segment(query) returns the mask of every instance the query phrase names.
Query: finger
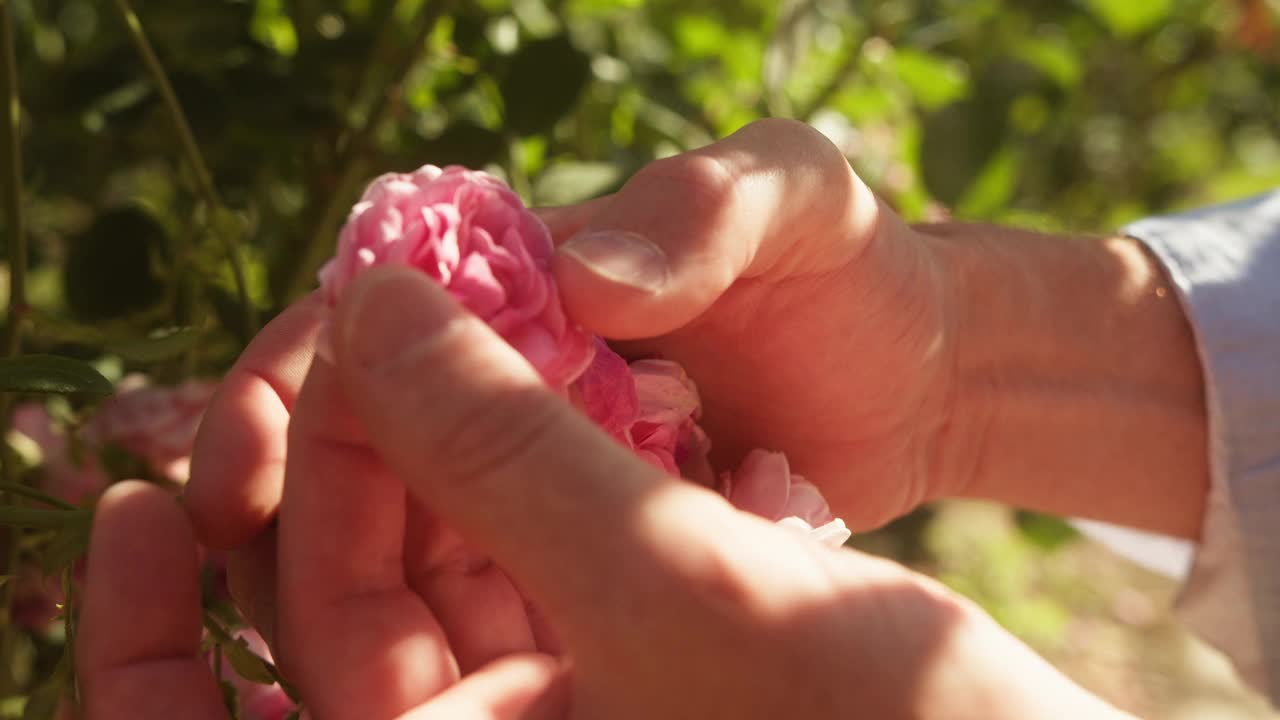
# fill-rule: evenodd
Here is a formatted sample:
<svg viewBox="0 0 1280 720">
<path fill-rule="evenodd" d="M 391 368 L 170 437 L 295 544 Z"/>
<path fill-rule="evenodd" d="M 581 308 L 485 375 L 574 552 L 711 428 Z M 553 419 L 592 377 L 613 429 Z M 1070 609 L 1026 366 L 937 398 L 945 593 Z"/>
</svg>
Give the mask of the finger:
<svg viewBox="0 0 1280 720">
<path fill-rule="evenodd" d="M 314 294 L 291 306 L 257 335 L 224 378 L 201 423 L 192 458 L 191 479 L 184 492 L 186 505 L 202 542 L 216 548 L 235 548 L 263 530 L 274 516 L 281 500 L 285 452 L 285 439 L 290 413 L 311 360 L 324 311 L 323 301 Z"/>
<path fill-rule="evenodd" d="M 537 647 L 524 600 L 502 569 L 460 537 L 418 501 L 410 499 L 405 548 L 405 566 L 409 584 L 426 602 L 440 622 L 463 676 L 493 660 L 512 653 L 535 651 Z"/>
<path fill-rule="evenodd" d="M 856 257 L 879 217 L 877 199 L 853 173 L 840 151 L 813 128 L 790 120 L 762 120 L 709 147 L 654 162 L 637 173 L 619 192 L 598 207 L 565 212 L 576 221 L 590 210 L 591 218 L 558 249 L 553 266 L 568 313 L 591 331 L 617 340 L 657 336 L 683 326 L 703 312 L 738 278 L 822 273 Z M 807 236 L 847 238 L 830 248 L 795 242 Z"/>
<path fill-rule="evenodd" d="M 518 655 L 501 659 L 468 676 L 426 705 L 404 716 L 401 720 L 565 720 L 569 717 L 570 697 L 566 675 L 552 658 L 539 655 Z"/>
<path fill-rule="evenodd" d="M 545 615 L 533 602 L 526 599 L 526 613 L 538 652 L 556 657 L 562 656 L 565 651 L 558 634 Z"/>
<path fill-rule="evenodd" d="M 202 630 L 197 548 L 190 524 L 172 495 L 152 485 L 134 481 L 115 484 L 100 498 L 93 527 L 85 588 L 76 645 L 77 664 L 87 716 L 95 720 L 125 719 L 223 718 L 227 716 L 210 668 L 200 653 Z"/>
<path fill-rule="evenodd" d="M 391 718 L 423 703 L 457 680 L 457 670 L 440 627 L 419 596 L 406 584 L 404 564 L 406 489 L 368 447 L 367 438 L 351 419 L 351 411 L 330 365 L 321 361 L 313 366 L 298 398 L 290 430 L 284 496 L 279 519 L 279 611 L 275 632 L 282 659 L 316 717 Z"/>
<path fill-rule="evenodd" d="M 738 520 L 724 501 L 701 489 L 675 481 L 631 455 L 550 390 L 518 354 L 421 274 L 398 267 L 372 271 L 352 286 L 335 315 L 339 371 L 353 407 L 373 446 L 419 497 L 478 548 L 491 554 L 546 610 L 558 629 L 571 620 L 580 635 L 615 633 L 616 628 L 589 625 L 609 615 L 600 609 L 634 605 L 636 592 L 648 596 L 669 583 L 671 563 L 698 562 L 711 537 L 725 537 L 723 525 Z"/>
<path fill-rule="evenodd" d="M 551 234 L 554 243 L 560 244 L 585 227 L 612 199 L 610 195 L 571 205 L 552 207 L 534 208 L 533 212 L 542 220 Z"/>
</svg>

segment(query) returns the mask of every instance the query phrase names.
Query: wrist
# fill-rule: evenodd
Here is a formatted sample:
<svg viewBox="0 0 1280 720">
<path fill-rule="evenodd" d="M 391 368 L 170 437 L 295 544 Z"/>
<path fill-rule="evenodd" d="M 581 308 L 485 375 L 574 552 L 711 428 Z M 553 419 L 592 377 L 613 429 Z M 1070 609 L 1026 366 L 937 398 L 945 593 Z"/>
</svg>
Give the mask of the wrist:
<svg viewBox="0 0 1280 720">
<path fill-rule="evenodd" d="M 1101 240 L 1055 237 L 978 225 L 950 224 L 916 228 L 939 261 L 949 301 L 948 335 L 953 347 L 953 404 L 943 443 L 946 494 L 987 498 L 1057 514 L 1085 516 L 1192 538 L 1197 537 L 1208 480 L 1207 442 L 1203 381 L 1191 329 L 1162 269 L 1137 241 L 1125 238 Z"/>
</svg>

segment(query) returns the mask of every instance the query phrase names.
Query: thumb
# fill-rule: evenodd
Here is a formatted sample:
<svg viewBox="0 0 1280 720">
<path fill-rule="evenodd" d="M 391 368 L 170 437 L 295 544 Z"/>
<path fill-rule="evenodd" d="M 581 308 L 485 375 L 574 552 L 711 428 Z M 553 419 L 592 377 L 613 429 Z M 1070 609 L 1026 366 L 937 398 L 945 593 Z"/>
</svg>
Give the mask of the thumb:
<svg viewBox="0 0 1280 720">
<path fill-rule="evenodd" d="M 526 360 L 431 281 L 415 271 L 391 267 L 372 270 L 355 282 L 335 311 L 336 362 L 346 394 L 375 451 L 415 494 L 468 540 L 495 558 L 564 630 L 572 645 L 570 621 L 582 630 L 583 618 L 599 616 L 601 607 L 625 607 L 627 602 L 610 603 L 610 594 L 621 599 L 648 585 L 668 585 L 661 576 L 671 574 L 671 555 L 687 556 L 689 546 L 705 545 L 717 522 L 739 522 L 729 506 L 712 493 L 673 479 L 631 455 L 546 386 Z"/>
<path fill-rule="evenodd" d="M 543 213 L 555 232 L 557 223 L 576 231 L 559 246 L 553 267 L 568 312 L 589 330 L 614 339 L 652 338 L 682 327 L 703 312 L 739 278 L 821 273 L 849 262 L 865 246 L 881 212 L 874 194 L 858 179 L 839 150 L 816 130 L 796 121 L 762 119 L 713 145 L 652 163 L 633 176 L 617 195 Z"/>
</svg>

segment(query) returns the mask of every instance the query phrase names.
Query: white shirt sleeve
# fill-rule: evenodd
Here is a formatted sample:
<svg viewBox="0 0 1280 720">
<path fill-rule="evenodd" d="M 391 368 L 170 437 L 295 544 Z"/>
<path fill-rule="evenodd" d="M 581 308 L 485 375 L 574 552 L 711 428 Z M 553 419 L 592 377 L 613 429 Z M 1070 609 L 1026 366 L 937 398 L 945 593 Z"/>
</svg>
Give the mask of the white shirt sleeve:
<svg viewBox="0 0 1280 720">
<path fill-rule="evenodd" d="M 1148 219 L 1129 226 L 1124 232 L 1146 244 L 1167 269 L 1193 329 L 1204 372 L 1208 407 L 1211 489 L 1200 543 L 1181 550 L 1192 555 L 1175 609 L 1195 632 L 1231 657 L 1242 677 L 1280 705 L 1280 191 L 1258 198 L 1178 216 Z M 1177 547 L 1116 536 L 1107 529 L 1084 526 L 1083 530 L 1149 565 L 1160 554 L 1175 572 L 1179 566 Z"/>
</svg>

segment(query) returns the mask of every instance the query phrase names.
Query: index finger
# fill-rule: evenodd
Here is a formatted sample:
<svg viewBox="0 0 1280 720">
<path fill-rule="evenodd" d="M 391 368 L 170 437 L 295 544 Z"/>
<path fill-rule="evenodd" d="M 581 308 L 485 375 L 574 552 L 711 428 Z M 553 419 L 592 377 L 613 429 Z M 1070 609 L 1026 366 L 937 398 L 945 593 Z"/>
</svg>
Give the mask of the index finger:
<svg viewBox="0 0 1280 720">
<path fill-rule="evenodd" d="M 201 541 L 215 548 L 229 548 L 242 545 L 262 531 L 272 521 L 281 502 L 287 429 L 291 411 L 315 352 L 316 340 L 326 312 L 322 298 L 315 293 L 289 307 L 257 335 L 224 378 L 201 423 L 192 458 L 190 481 L 185 491 L 186 505 Z"/>
</svg>

